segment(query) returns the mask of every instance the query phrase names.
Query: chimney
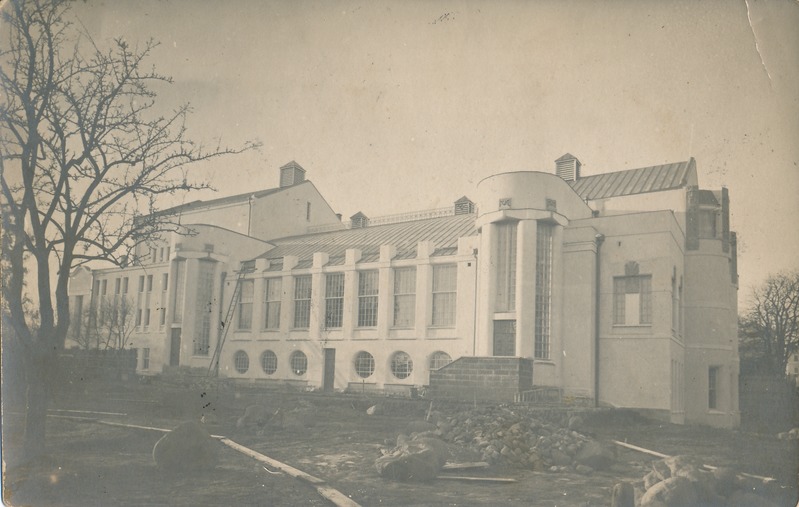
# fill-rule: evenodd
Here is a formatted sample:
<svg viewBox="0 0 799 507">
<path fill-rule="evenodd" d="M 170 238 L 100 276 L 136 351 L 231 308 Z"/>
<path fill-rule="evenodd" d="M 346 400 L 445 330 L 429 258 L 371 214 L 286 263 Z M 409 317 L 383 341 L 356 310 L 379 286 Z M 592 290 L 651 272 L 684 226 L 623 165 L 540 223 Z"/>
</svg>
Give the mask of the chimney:
<svg viewBox="0 0 799 507">
<path fill-rule="evenodd" d="M 581 163 L 577 158 L 567 152 L 566 154 L 556 160 L 556 175 L 567 181 L 574 181 L 579 179 Z"/>
<path fill-rule="evenodd" d="M 454 203 L 454 215 L 469 214 L 474 213 L 474 203 L 469 199 L 465 196 L 463 196 Z"/>
<path fill-rule="evenodd" d="M 294 160 L 280 167 L 280 180 L 279 187 L 283 188 L 299 184 L 305 180 L 305 170 L 298 164 Z"/>
<path fill-rule="evenodd" d="M 363 228 L 367 227 L 369 219 L 366 215 L 359 211 L 354 215 L 350 217 L 351 225 L 350 229 Z"/>
</svg>

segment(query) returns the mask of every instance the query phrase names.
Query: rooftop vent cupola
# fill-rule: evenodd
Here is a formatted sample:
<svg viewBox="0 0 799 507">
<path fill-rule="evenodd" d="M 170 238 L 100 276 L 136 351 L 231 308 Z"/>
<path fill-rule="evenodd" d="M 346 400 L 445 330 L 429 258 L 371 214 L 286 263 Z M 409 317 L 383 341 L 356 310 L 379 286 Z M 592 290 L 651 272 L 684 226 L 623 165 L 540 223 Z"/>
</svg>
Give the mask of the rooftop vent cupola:
<svg viewBox="0 0 799 507">
<path fill-rule="evenodd" d="M 474 213 L 474 203 L 469 199 L 465 196 L 464 196 L 454 202 L 454 214 L 456 215 L 469 214 Z"/>
<path fill-rule="evenodd" d="M 280 168 L 280 184 L 279 182 L 280 189 L 298 184 L 305 180 L 305 171 L 299 164 L 294 161 L 291 161 Z"/>
<path fill-rule="evenodd" d="M 368 226 L 369 219 L 366 215 L 359 211 L 354 215 L 350 217 L 351 229 L 364 228 Z"/>
<path fill-rule="evenodd" d="M 580 178 L 580 172 L 581 162 L 571 154 L 567 153 L 555 161 L 556 165 L 556 175 L 566 181 L 574 181 Z"/>
</svg>

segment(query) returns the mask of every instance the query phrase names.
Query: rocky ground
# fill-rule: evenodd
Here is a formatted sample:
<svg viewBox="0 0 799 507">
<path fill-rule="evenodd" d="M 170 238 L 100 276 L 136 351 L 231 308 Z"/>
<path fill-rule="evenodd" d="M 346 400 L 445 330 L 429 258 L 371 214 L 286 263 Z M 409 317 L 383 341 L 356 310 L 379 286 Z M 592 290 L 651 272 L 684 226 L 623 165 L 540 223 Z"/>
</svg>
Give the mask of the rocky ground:
<svg viewBox="0 0 799 507">
<path fill-rule="evenodd" d="M 693 497 L 714 500 L 706 505 L 743 505 L 741 501 L 763 501 L 762 505 L 796 505 L 797 441 L 774 436 L 663 424 L 620 411 L 555 410 L 513 405 L 480 406 L 437 403 L 421 400 L 222 388 L 211 392 L 207 386 L 158 383 L 148 384 L 73 385 L 57 398 L 54 408 L 125 413 L 103 418 L 172 429 L 187 420 L 201 420 L 209 433 L 228 435 L 232 440 L 321 478 L 362 505 L 612 505 L 614 487 L 624 482 L 635 505 L 675 505 Z M 54 418 L 50 420 L 49 458 L 35 466 L 7 468 L 6 480 L 26 500 L 18 505 L 213 505 L 262 505 L 326 505 L 314 490 L 284 475 L 274 475 L 250 458 L 223 448 L 217 466 L 182 478 L 160 473 L 152 457 L 153 444 L 163 435 Z M 657 458 L 612 444 L 612 440 L 625 441 L 671 455 L 687 455 L 674 470 Z M 770 487 L 744 480 L 728 481 L 738 472 L 776 477 Z M 442 469 L 444 462 L 486 462 L 486 468 L 453 471 Z M 407 471 L 416 454 L 427 449 L 430 460 L 421 473 Z M 15 445 L 7 409 L 3 418 L 4 453 Z M 394 458 L 405 461 L 381 478 L 381 465 Z M 703 463 L 723 467 L 718 477 L 707 470 Z M 478 481 L 455 480 L 451 475 L 467 476 Z"/>
</svg>

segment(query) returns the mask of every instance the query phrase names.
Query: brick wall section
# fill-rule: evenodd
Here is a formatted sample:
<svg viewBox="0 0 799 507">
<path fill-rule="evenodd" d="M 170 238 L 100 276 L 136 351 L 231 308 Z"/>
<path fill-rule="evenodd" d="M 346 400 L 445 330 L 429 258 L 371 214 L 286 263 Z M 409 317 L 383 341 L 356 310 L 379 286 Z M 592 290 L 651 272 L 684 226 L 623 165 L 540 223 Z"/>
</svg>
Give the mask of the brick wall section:
<svg viewBox="0 0 799 507">
<path fill-rule="evenodd" d="M 533 369 L 533 363 L 530 359 L 511 357 L 462 357 L 444 367 L 430 372 L 430 384 L 428 393 L 431 397 L 438 398 L 491 401 L 514 401 L 514 396 L 521 391 L 532 389 Z"/>
</svg>

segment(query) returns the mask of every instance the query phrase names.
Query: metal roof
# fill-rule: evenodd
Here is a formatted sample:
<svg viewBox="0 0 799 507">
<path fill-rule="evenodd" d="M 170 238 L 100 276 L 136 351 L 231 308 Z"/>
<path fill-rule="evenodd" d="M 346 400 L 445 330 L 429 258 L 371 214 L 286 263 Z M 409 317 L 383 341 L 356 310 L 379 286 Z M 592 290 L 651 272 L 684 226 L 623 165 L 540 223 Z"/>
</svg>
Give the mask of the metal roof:
<svg viewBox="0 0 799 507">
<path fill-rule="evenodd" d="M 152 216 L 171 215 L 188 212 L 200 208 L 245 202 L 251 198 L 259 198 L 267 196 L 289 188 L 295 187 L 305 183 L 310 183 L 310 179 L 290 186 L 273 188 L 213 199 L 205 201 L 201 200 L 194 201 L 156 212 Z"/>
<path fill-rule="evenodd" d="M 311 258 L 315 252 L 325 252 L 332 258 L 344 257 L 346 249 L 360 249 L 363 258 L 378 260 L 380 245 L 390 244 L 396 247 L 397 253 L 395 259 L 410 258 L 415 257 L 418 241 L 432 241 L 437 249 L 434 255 L 455 254 L 459 237 L 477 235 L 474 214 L 459 215 L 360 228 L 326 232 L 269 240 L 277 246 L 259 258 L 277 259 L 287 256 L 295 256 L 302 260 Z"/>
<path fill-rule="evenodd" d="M 614 172 L 582 177 L 569 183 L 575 191 L 584 199 L 590 200 L 653 192 L 668 190 L 687 186 L 692 171 L 695 171 L 695 162 L 692 158 L 687 161 Z"/>
</svg>

